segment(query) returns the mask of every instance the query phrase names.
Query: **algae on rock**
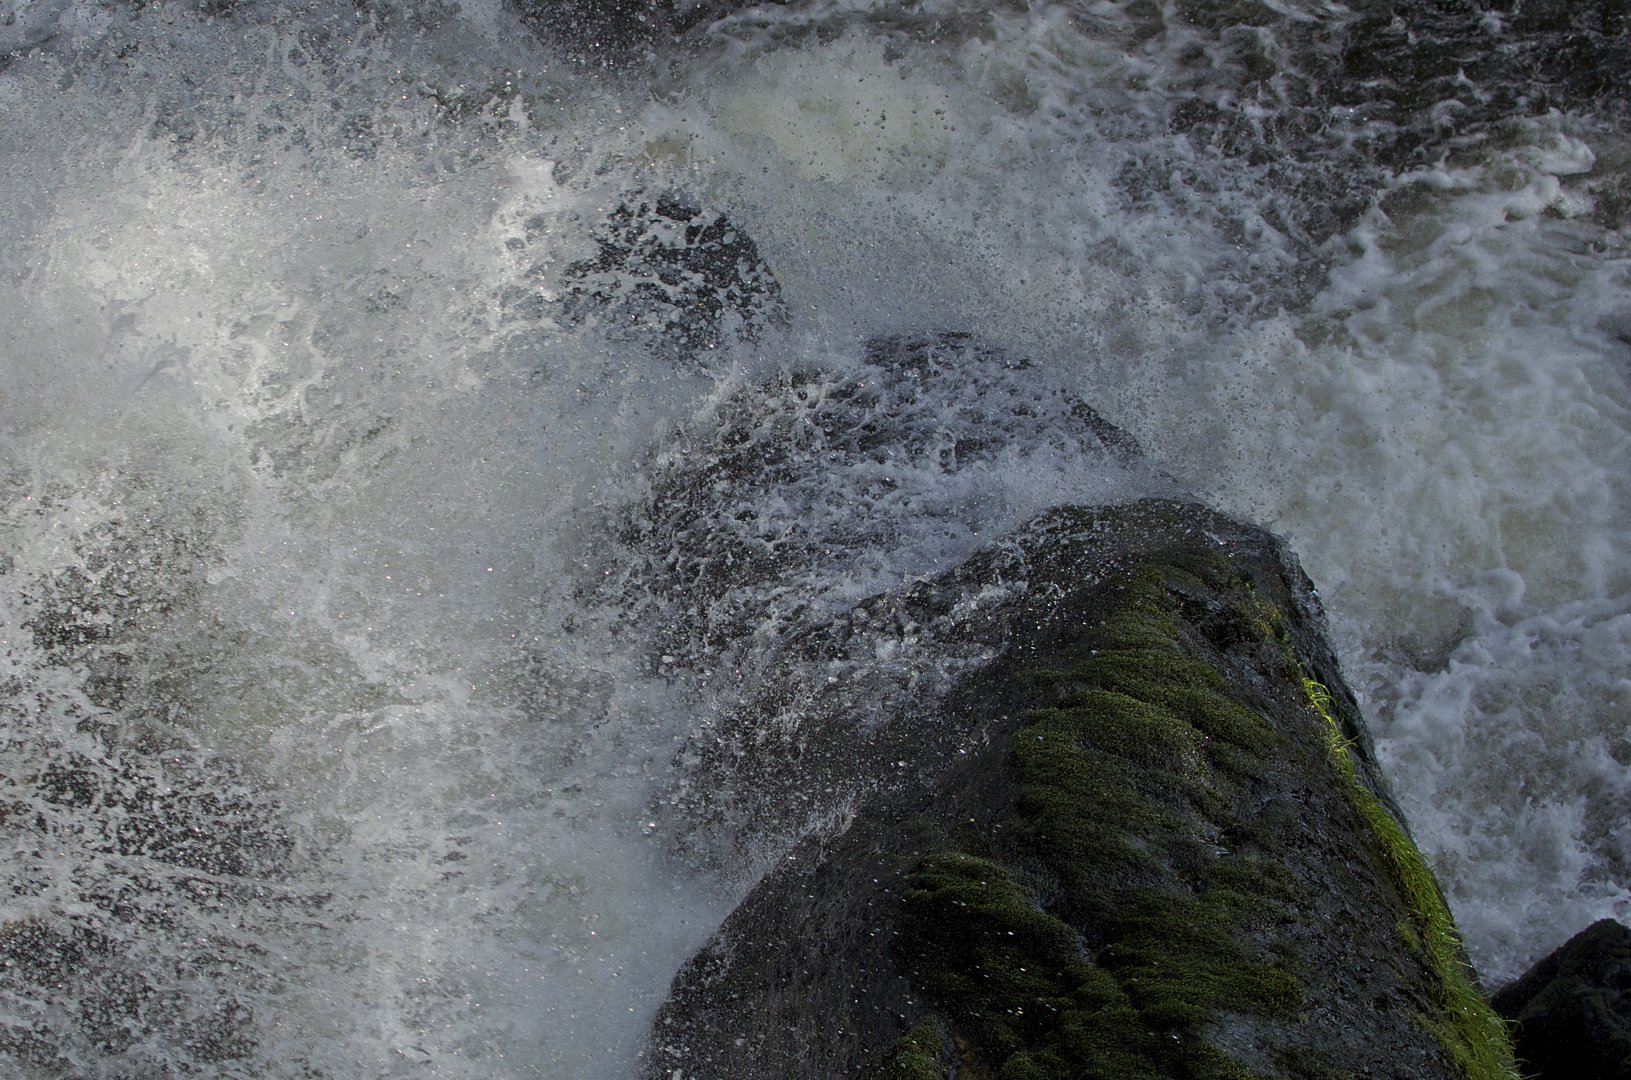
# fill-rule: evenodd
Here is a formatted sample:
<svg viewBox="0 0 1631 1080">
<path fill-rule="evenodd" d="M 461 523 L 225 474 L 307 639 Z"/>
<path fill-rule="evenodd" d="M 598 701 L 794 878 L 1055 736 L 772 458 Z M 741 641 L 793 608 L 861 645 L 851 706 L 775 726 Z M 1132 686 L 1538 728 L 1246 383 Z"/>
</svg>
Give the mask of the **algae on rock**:
<svg viewBox="0 0 1631 1080">
<path fill-rule="evenodd" d="M 1005 607 L 987 615 L 980 632 L 1001 648 L 997 659 L 913 716 L 876 733 L 909 761 L 914 738 L 925 743 L 916 784 L 885 790 L 835 835 L 814 836 L 758 885 L 707 947 L 678 974 L 653 1036 L 648 1075 L 708 1078 L 869 1076 L 892 1080 L 988 1075 L 998 1080 L 1400 1077 L 1516 1078 L 1504 1029 L 1479 995 L 1431 876 L 1408 840 L 1380 778 L 1356 702 L 1343 685 L 1311 585 L 1276 538 L 1190 503 L 1152 499 L 1126 505 L 1052 510 L 1004 541 Z M 977 573 L 922 587 L 975 589 Z"/>
<path fill-rule="evenodd" d="M 1280 652 L 1282 680 L 1307 692 L 1310 709 L 1334 734 L 1329 751 L 1440 983 L 1434 1011 L 1421 1018 L 1469 1080 L 1512 1076 L 1512 1059 L 1500 1023 L 1471 983 L 1446 908 L 1420 856 L 1377 797 L 1359 781 L 1322 686 L 1303 677 L 1276 611 L 1218 550 L 1194 546 L 1137 568 L 1112 589 L 1114 613 L 1026 676 L 1052 703 L 1025 713 L 1008 759 L 1021 787 L 1005 856 L 1012 867 L 951 852 L 933 854 L 908 877 L 896 954 L 928 996 L 974 1038 L 1006 1080 L 1155 1077 L 1245 1077 L 1249 1071 L 1206 1039 L 1204 1026 L 1224 1013 L 1294 1019 L 1304 999 L 1294 954 L 1274 940 L 1274 924 L 1291 922 L 1309 898 L 1273 848 L 1291 838 L 1251 830 L 1253 781 L 1274 773 L 1297 744 L 1231 695 L 1229 682 L 1185 637 L 1258 653 L 1271 678 Z M 1026 873 L 1061 886 L 1045 907 L 1015 876 Z"/>
</svg>

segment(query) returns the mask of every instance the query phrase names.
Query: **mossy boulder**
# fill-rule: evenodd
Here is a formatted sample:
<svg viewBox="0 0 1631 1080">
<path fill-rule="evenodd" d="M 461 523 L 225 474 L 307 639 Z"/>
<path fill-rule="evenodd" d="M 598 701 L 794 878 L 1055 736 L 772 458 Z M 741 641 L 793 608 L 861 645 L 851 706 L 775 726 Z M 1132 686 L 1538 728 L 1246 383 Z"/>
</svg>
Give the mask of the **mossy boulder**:
<svg viewBox="0 0 1631 1080">
<path fill-rule="evenodd" d="M 1480 996 L 1441 898 L 1381 782 L 1355 700 L 1343 685 L 1312 587 L 1275 537 L 1184 501 L 1148 500 L 1126 505 L 1052 510 L 1001 544 L 1008 597 L 982 623 L 997 657 L 881 734 L 904 762 L 921 757 L 908 782 L 893 779 L 838 828 L 811 836 L 757 885 L 708 945 L 677 976 L 646 1055 L 650 1078 L 871 1077 L 899 1080 L 983 1076 L 1006 1080 L 1298 1077 L 1515 1077 L 1504 1026 Z"/>
</svg>

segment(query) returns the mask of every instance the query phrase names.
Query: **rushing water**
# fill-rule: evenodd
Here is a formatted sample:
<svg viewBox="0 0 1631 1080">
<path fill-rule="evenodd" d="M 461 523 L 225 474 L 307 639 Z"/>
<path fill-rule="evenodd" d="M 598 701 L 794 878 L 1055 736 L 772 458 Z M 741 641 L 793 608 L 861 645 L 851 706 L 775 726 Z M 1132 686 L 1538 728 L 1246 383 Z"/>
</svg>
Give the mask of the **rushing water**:
<svg viewBox="0 0 1631 1080">
<path fill-rule="evenodd" d="M 1627 30 L 1613 5 L 1345 7 L 1307 2 L 868 5 L 859 1 L 687 11 L 598 21 L 590 3 L 518 12 L 494 3 L 309 6 L 0 0 L 0 635 L 5 643 L 0 753 L 0 1061 L 27 1077 L 628 1077 L 669 976 L 794 833 L 843 819 L 844 794 L 794 783 L 775 829 L 721 811 L 696 736 L 762 684 L 786 635 L 866 597 L 956 562 L 1044 506 L 1185 488 L 1290 536 L 1323 597 L 1393 782 L 1488 980 L 1503 981 L 1588 922 L 1631 906 L 1631 145 L 1625 122 Z M 903 685 L 956 672 L 882 647 L 866 679 Z M 974 392 L 1014 401 L 1021 428 L 965 408 Z M 1153 467 L 1139 465 L 1078 400 L 1137 438 Z"/>
</svg>

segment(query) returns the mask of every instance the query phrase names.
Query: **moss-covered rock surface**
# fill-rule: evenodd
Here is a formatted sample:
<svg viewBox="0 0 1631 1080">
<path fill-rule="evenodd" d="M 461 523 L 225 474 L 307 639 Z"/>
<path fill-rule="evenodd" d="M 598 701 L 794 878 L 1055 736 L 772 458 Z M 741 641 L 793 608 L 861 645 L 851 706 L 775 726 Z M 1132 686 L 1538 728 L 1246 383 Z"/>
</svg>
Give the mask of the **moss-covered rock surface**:
<svg viewBox="0 0 1631 1080">
<path fill-rule="evenodd" d="M 913 719 L 916 728 L 876 733 L 909 756 L 915 734 L 927 763 L 911 788 L 889 788 L 836 833 L 814 836 L 762 882 L 676 982 L 652 1038 L 650 1075 L 709 1078 L 870 1076 L 892 1080 L 983 1077 L 1007 1080 L 1299 1077 L 1516 1077 L 1504 1029 L 1480 996 L 1439 893 L 1380 782 L 1357 706 L 1342 684 L 1311 587 L 1274 537 L 1187 503 L 1151 500 L 1129 506 L 1054 510 L 1010 540 L 1001 564 L 1012 599 L 982 629 L 1003 644 L 998 659 Z"/>
</svg>

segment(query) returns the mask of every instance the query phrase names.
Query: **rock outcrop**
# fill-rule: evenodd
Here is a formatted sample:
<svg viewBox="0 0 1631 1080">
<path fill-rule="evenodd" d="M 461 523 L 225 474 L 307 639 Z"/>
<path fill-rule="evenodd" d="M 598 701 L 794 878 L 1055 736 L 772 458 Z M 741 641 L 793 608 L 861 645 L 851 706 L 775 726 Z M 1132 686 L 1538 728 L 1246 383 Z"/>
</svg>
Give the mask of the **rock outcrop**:
<svg viewBox="0 0 1631 1080">
<path fill-rule="evenodd" d="M 678 973 L 646 1049 L 647 1077 L 692 1080 L 860 1076 L 905 1080 L 983 1076 L 1014 1080 L 1066 1077 L 1515 1077 L 1504 1027 L 1480 995 L 1439 892 L 1384 789 L 1355 699 L 1343 684 L 1311 585 L 1276 537 L 1183 500 L 1146 499 L 1126 504 L 1051 510 L 955 570 L 868 602 L 873 610 L 910 608 L 924 626 L 989 589 L 969 632 L 990 643 L 995 660 L 964 669 L 952 687 L 856 739 L 852 759 L 876 770 L 874 747 L 888 745 L 894 766 L 842 826 L 816 831 L 762 879 L 704 949 Z"/>
<path fill-rule="evenodd" d="M 1545 1080 L 1611 1080 L 1631 1076 L 1631 976 L 1631 928 L 1607 918 L 1588 927 L 1531 968 L 1523 977 L 1498 992 L 1491 1001 L 1498 1013 L 1515 1025 L 1516 1052 L 1524 1073 Z"/>
</svg>

